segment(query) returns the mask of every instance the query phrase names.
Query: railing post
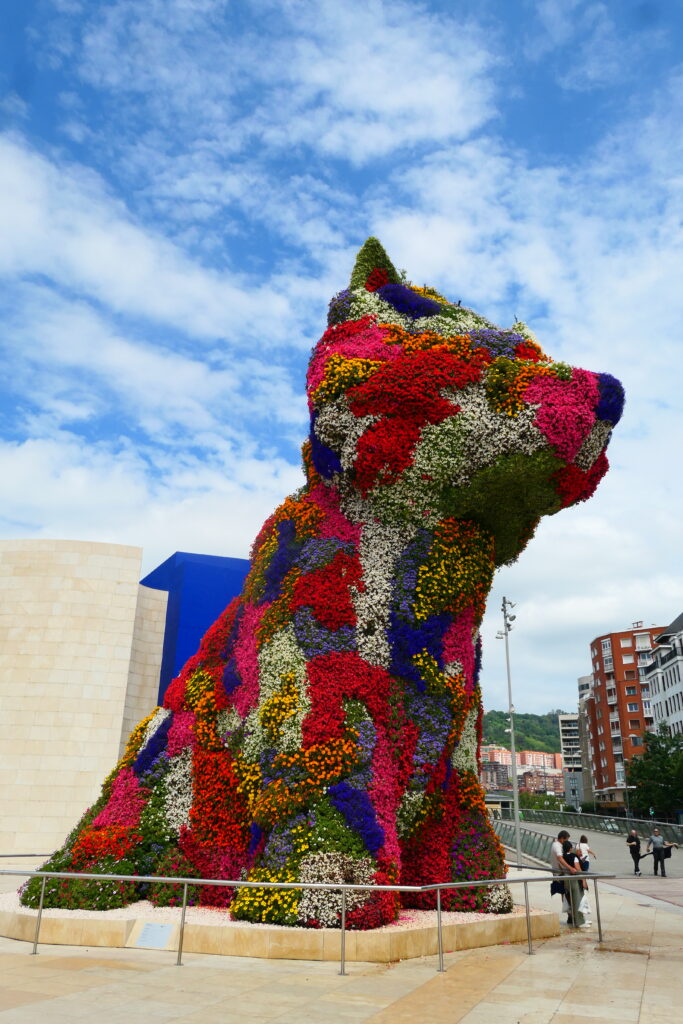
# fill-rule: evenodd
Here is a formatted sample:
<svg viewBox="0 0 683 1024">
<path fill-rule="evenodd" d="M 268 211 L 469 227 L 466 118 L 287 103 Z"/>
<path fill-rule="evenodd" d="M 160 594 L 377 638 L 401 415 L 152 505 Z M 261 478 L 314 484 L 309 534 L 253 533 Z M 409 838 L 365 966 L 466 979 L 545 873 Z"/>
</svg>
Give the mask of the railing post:
<svg viewBox="0 0 683 1024">
<path fill-rule="evenodd" d="M 183 898 L 181 918 L 176 966 L 182 966 L 182 954 L 185 922 L 188 891 L 188 884 L 186 881 L 183 885 Z"/>
<path fill-rule="evenodd" d="M 528 951 L 529 955 L 533 955 L 532 934 L 530 916 L 530 910 L 528 888 L 528 883 L 525 879 L 524 884 L 524 890 L 525 906 L 526 920 L 528 947 Z"/>
<path fill-rule="evenodd" d="M 345 943 L 346 921 L 346 890 L 342 889 L 341 925 L 340 960 L 340 969 L 339 973 L 342 977 L 346 975 L 345 964 Z"/>
<path fill-rule="evenodd" d="M 43 908 L 44 896 L 46 881 L 46 876 L 42 876 L 42 880 L 40 898 L 33 946 L 32 955 L 37 955 L 37 948 Z"/>
<path fill-rule="evenodd" d="M 598 878 L 593 879 L 596 910 L 596 917 L 598 929 L 598 941 L 602 944 L 603 938 L 598 891 Z"/>
<path fill-rule="evenodd" d="M 441 889 L 437 887 L 437 930 L 438 952 L 438 965 L 437 972 L 445 972 L 443 951 L 442 918 Z"/>
</svg>

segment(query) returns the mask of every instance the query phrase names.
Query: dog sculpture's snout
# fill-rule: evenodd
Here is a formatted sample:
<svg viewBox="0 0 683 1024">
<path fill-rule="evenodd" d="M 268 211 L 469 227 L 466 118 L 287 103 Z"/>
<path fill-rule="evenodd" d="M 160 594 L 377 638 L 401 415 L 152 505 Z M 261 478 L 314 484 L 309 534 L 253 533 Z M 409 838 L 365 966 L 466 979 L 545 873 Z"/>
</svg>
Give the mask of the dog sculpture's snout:
<svg viewBox="0 0 683 1024">
<path fill-rule="evenodd" d="M 597 375 L 600 396 L 596 411 L 596 417 L 601 420 L 609 421 L 613 426 L 618 423 L 622 416 L 625 398 L 624 390 L 620 382 L 610 374 L 601 373 Z"/>
</svg>

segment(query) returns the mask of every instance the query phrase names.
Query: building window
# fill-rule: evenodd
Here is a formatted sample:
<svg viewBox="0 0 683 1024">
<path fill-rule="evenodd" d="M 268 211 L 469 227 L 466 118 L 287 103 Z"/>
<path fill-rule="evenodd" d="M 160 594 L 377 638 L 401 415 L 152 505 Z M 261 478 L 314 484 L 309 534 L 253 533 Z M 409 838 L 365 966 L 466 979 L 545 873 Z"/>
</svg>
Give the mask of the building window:
<svg viewBox="0 0 683 1024">
<path fill-rule="evenodd" d="M 601 646 L 603 654 L 611 654 L 612 649 L 611 646 L 611 639 L 605 639 L 601 641 Z"/>
<path fill-rule="evenodd" d="M 634 660 L 634 658 L 633 654 L 623 654 L 622 656 L 622 660 L 624 664 L 633 664 Z"/>
<path fill-rule="evenodd" d="M 626 695 L 633 696 L 637 695 L 637 687 L 633 686 L 628 686 L 630 687 L 626 687 Z M 630 706 L 629 705 L 629 710 L 631 710 Z"/>
<path fill-rule="evenodd" d="M 632 647 L 632 639 L 629 637 L 620 637 L 620 644 L 622 648 L 628 648 Z"/>
<path fill-rule="evenodd" d="M 604 659 L 604 670 L 607 672 L 611 672 L 614 666 L 613 663 L 613 658 L 610 656 L 606 656 Z M 631 660 L 633 660 L 632 657 L 631 655 Z"/>
<path fill-rule="evenodd" d="M 631 738 L 631 742 L 633 747 L 639 747 L 643 745 L 642 737 L 636 735 Z"/>
<path fill-rule="evenodd" d="M 649 665 L 652 659 L 650 652 L 642 652 L 638 654 L 638 665 Z"/>
<path fill-rule="evenodd" d="M 640 651 L 643 650 L 651 650 L 651 643 L 650 636 L 647 632 L 642 634 L 637 634 L 635 638 L 635 642 L 636 650 Z"/>
<path fill-rule="evenodd" d="M 640 729 L 641 726 L 640 719 L 629 719 L 629 729 Z"/>
<path fill-rule="evenodd" d="M 627 708 L 628 712 L 637 712 L 639 707 L 637 702 L 631 702 L 627 704 Z"/>
<path fill-rule="evenodd" d="M 636 678 L 636 674 L 635 670 L 626 670 L 624 674 L 625 679 L 630 680 L 634 679 Z"/>
</svg>

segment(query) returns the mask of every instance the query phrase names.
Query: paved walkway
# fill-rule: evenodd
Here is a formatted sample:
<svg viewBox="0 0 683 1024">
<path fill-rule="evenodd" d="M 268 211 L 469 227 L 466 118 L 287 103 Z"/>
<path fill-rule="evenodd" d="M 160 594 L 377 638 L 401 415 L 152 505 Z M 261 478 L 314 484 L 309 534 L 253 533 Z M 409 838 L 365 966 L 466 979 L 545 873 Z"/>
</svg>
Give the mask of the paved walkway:
<svg viewBox="0 0 683 1024">
<path fill-rule="evenodd" d="M 613 884 L 646 898 L 660 900 L 683 908 L 683 848 L 673 849 L 671 858 L 666 861 L 667 877 L 654 876 L 652 856 L 644 857 L 640 863 L 642 876 L 633 876 L 633 863 L 626 845 L 626 830 L 622 836 L 590 831 L 585 831 L 590 845 L 597 855 L 591 866 L 596 872 L 613 873 L 619 877 Z M 522 822 L 524 827 L 549 835 L 556 835 L 561 826 L 534 822 Z M 570 829 L 572 841 L 578 841 L 580 835 L 584 833 L 580 830 Z M 641 837 L 641 849 L 645 852 L 646 844 Z"/>
<path fill-rule="evenodd" d="M 683 1001 L 683 912 L 660 901 L 643 904 L 643 895 L 615 888 L 600 895 L 605 942 L 599 947 L 596 926 L 536 944 L 534 956 L 527 956 L 525 944 L 446 954 L 447 973 L 438 976 L 434 957 L 388 965 L 350 964 L 348 977 L 339 977 L 337 964 L 249 959 L 187 954 L 182 968 L 175 968 L 173 954 L 148 950 L 110 950 L 45 946 L 32 958 L 28 944 L 0 938 L 0 1024 L 65 1024 L 95 1018 L 102 1024 L 152 1024 L 169 1021 L 186 1024 L 231 1024 L 238 1021 L 286 1024 L 324 1024 L 347 1021 L 380 1024 L 585 1024 L 618 1021 L 622 1024 L 672 1024 Z M 559 911 L 559 898 L 551 899 L 547 882 L 532 886 L 532 904 Z M 530 876 L 513 869 L 511 877 Z"/>
</svg>

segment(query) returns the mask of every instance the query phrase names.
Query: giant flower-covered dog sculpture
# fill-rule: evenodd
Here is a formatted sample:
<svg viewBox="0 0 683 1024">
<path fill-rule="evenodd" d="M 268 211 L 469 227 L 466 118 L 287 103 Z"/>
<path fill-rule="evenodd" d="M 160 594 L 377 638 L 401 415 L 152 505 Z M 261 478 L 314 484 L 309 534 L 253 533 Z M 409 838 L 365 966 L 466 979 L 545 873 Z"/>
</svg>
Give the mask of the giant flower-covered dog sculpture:
<svg viewBox="0 0 683 1024">
<path fill-rule="evenodd" d="M 358 255 L 350 286 L 331 301 L 328 327 L 313 352 L 307 375 L 312 429 L 303 449 L 307 483 L 268 519 L 254 542 L 251 569 L 242 594 L 229 605 L 166 694 L 165 702 L 134 730 L 122 760 L 106 781 L 100 797 L 49 864 L 55 869 L 257 880 L 417 884 L 502 876 L 502 849 L 490 827 L 476 771 L 481 717 L 478 630 L 495 566 L 515 560 L 542 517 L 590 496 L 608 467 L 604 451 L 623 405 L 622 388 L 614 378 L 551 361 L 521 323 L 506 331 L 430 290 L 403 283 L 377 239 L 368 239 Z M 229 908 L 236 918 L 309 926 L 338 926 L 340 896 L 334 892 L 196 887 L 192 900 Z M 47 905 L 112 906 L 140 897 L 133 883 L 48 882 Z M 399 897 L 379 890 L 349 896 L 349 927 L 372 928 L 396 918 Z M 482 889 L 445 892 L 444 905 L 452 909 L 487 908 Z M 146 894 L 158 903 L 178 902 L 178 890 L 158 884 Z M 434 896 L 411 896 L 403 904 L 430 907 Z M 23 900 L 34 903 L 37 885 L 30 883 Z"/>
</svg>

